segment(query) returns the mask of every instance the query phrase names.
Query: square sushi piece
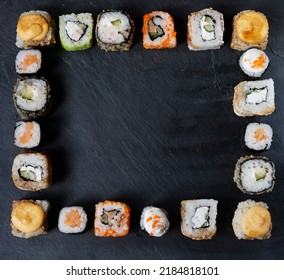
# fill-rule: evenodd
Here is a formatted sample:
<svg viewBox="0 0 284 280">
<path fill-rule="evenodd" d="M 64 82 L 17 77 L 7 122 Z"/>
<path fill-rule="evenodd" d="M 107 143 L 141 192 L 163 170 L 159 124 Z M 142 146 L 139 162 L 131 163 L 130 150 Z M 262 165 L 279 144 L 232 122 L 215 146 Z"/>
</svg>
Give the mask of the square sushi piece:
<svg viewBox="0 0 284 280">
<path fill-rule="evenodd" d="M 42 57 L 41 52 L 38 50 L 30 49 L 32 50 L 20 50 L 17 55 L 16 58 L 15 64 L 16 72 L 19 74 L 34 74 L 39 71 L 41 67 Z"/>
<path fill-rule="evenodd" d="M 131 18 L 126 12 L 117 10 L 107 10 L 102 12 L 97 16 L 96 31 L 96 38 L 98 46 L 103 50 L 108 51 L 128 51 L 131 47 L 134 35 L 135 29 L 134 21 Z"/>
<path fill-rule="evenodd" d="M 224 28 L 224 21 L 223 14 L 210 8 L 202 10 L 198 12 L 191 13 L 188 17 L 187 34 L 187 41 L 189 49 L 197 51 L 203 50 L 218 49 L 224 44 L 223 38 Z"/>
<path fill-rule="evenodd" d="M 273 133 L 273 131 L 270 125 L 263 123 L 249 123 L 246 128 L 244 138 L 246 147 L 252 150 L 259 151 L 267 150 L 270 149 L 272 141 Z"/>
<path fill-rule="evenodd" d="M 28 122 L 20 121 L 16 123 L 16 125 L 14 135 L 14 144 L 17 146 L 21 148 L 33 148 L 38 146 L 40 142 L 41 137 L 41 133 L 40 126 L 36 121 Z"/>
<path fill-rule="evenodd" d="M 263 13 L 252 10 L 246 10 L 241 12 L 234 16 L 233 21 L 233 31 L 231 43 L 231 48 L 236 50 L 243 51 L 252 48 L 257 48 L 262 50 L 266 49 L 268 43 L 269 25 L 268 21 L 266 17 Z"/>
<path fill-rule="evenodd" d="M 236 236 L 239 239 L 251 240 L 256 239 L 260 240 L 267 239 L 271 237 L 272 223 L 271 215 L 268 209 L 269 209 L 266 203 L 262 202 L 257 202 L 250 199 L 239 203 L 233 217 L 232 224 L 233 229 Z"/>
<path fill-rule="evenodd" d="M 48 46 L 53 44 L 56 42 L 55 37 L 55 23 L 51 16 L 46 11 L 36 10 L 31 11 L 22 13 L 19 17 L 16 30 L 17 34 L 16 39 L 16 47 L 21 48 L 27 49 L 35 47 Z"/>
<path fill-rule="evenodd" d="M 73 206 L 71 207 L 65 207 L 61 209 L 59 216 L 58 223 L 58 227 L 61 232 L 69 234 L 70 233 L 79 233 L 83 232 L 86 227 L 87 221 L 87 215 L 83 208 L 84 207 Z"/>
<path fill-rule="evenodd" d="M 96 205 L 95 219 L 94 224 L 94 232 L 96 236 L 107 237 L 111 236 L 112 237 L 120 237 L 124 236 L 128 234 L 130 229 L 130 214 L 131 210 L 127 204 L 121 202 L 107 201 L 101 202 Z"/>
<path fill-rule="evenodd" d="M 257 116 L 264 116 L 272 114 L 275 110 L 275 102 L 274 81 L 271 79 L 265 79 L 267 80 L 249 81 L 245 81 L 238 84 L 234 89 L 234 93 L 233 106 L 235 114 L 242 117 Z"/>
<path fill-rule="evenodd" d="M 153 12 L 143 15 L 143 26 L 142 30 L 143 34 L 143 47 L 146 49 L 153 49 L 172 48 L 176 47 L 177 42 L 176 39 L 176 32 L 174 28 L 174 21 L 171 15 L 166 12 L 160 11 L 153 11 Z"/>
<path fill-rule="evenodd" d="M 12 168 L 12 178 L 14 183 L 16 187 L 22 190 L 29 191 L 37 191 L 41 190 L 46 189 L 50 186 L 52 178 L 52 173 L 51 162 L 49 158 L 45 153 L 37 152 L 34 153 L 30 152 L 25 152 L 17 155 L 14 160 Z"/>
<path fill-rule="evenodd" d="M 216 233 L 217 228 L 216 223 L 217 211 L 217 207 L 218 201 L 211 199 L 199 199 L 197 200 L 185 200 L 181 202 L 181 231 L 183 235 L 192 239 L 195 240 L 211 239 Z"/>
<path fill-rule="evenodd" d="M 12 204 L 11 223 L 12 235 L 21 238 L 26 238 L 26 239 L 38 236 L 47 233 L 48 222 L 47 219 L 48 213 L 50 206 L 49 202 L 46 200 L 14 200 Z"/>
<path fill-rule="evenodd" d="M 72 13 L 72 14 L 63 15 L 59 17 L 59 35 L 62 47 L 68 51 L 75 51 L 88 49 L 92 46 L 93 38 L 93 29 L 94 23 L 93 18 L 91 13 L 84 13 L 76 14 Z"/>
</svg>

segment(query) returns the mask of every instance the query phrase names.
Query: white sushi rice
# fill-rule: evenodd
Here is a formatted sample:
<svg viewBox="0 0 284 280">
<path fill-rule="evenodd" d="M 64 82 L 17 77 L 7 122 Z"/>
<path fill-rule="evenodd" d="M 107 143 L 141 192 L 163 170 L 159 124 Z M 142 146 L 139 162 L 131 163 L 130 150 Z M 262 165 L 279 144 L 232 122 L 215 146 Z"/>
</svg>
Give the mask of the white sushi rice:
<svg viewBox="0 0 284 280">
<path fill-rule="evenodd" d="M 20 50 L 17 55 L 16 57 L 15 64 L 16 72 L 20 74 L 32 74 L 37 72 L 41 67 L 42 56 L 40 51 L 31 49 L 32 50 Z M 27 56 L 35 56 L 39 62 L 40 63 L 33 63 L 26 67 L 28 68 L 24 69 L 23 66 L 23 65 Z"/>
<path fill-rule="evenodd" d="M 264 209 L 268 209 L 268 207 L 266 203 L 262 202 L 257 202 L 249 199 L 245 201 L 239 203 L 236 210 L 235 211 L 232 223 L 233 230 L 235 234 L 238 239 L 253 239 L 248 237 L 244 234 L 244 232 L 242 228 L 242 220 L 244 216 L 251 207 L 256 206 L 260 206 L 266 208 Z M 266 236 L 257 239 L 262 239 L 269 238 L 271 235 L 271 231 L 269 231 Z"/>
<path fill-rule="evenodd" d="M 33 148 L 38 146 L 40 142 L 41 137 L 41 133 L 40 126 L 37 122 L 33 121 L 32 124 L 33 124 L 33 128 L 30 132 L 31 137 L 28 142 L 22 143 L 24 142 L 20 141 L 21 137 L 23 136 L 26 131 L 27 122 L 21 121 L 16 123 L 16 126 L 14 134 L 14 144 L 19 147 L 22 148 Z"/>
<path fill-rule="evenodd" d="M 244 140 L 245 140 L 245 144 L 249 149 L 258 150 L 256 151 L 266 150 L 270 149 L 273 135 L 273 131 L 270 125 L 262 123 L 249 123 L 246 128 Z M 259 129 L 264 131 L 264 135 L 263 139 L 259 140 L 256 138 L 256 134 Z"/>
<path fill-rule="evenodd" d="M 167 217 L 165 210 L 156 207 L 150 206 L 144 208 L 141 217 L 140 223 L 141 229 L 146 231 L 147 232 L 152 236 L 156 237 L 160 237 L 162 236 L 168 231 L 170 224 Z"/>
<path fill-rule="evenodd" d="M 265 52 L 255 48 L 252 48 L 243 53 L 239 60 L 239 64 L 241 68 L 244 73 L 251 77 L 260 77 L 264 73 L 268 66 L 270 61 L 268 57 L 265 53 Z M 258 67 L 254 65 L 257 60 L 261 56 L 264 58 L 265 62 L 263 66 L 258 66 Z"/>
<path fill-rule="evenodd" d="M 71 206 L 73 207 L 66 207 L 62 208 L 59 214 L 58 225 L 58 227 L 61 232 L 69 234 L 70 233 L 79 233 L 84 231 L 86 227 L 87 221 L 87 215 L 83 208 L 84 207 L 75 206 Z M 78 213 L 80 216 L 80 224 L 81 225 L 72 227 L 66 223 L 66 218 L 68 214 L 69 213 L 74 210 L 78 212 Z"/>
<path fill-rule="evenodd" d="M 15 90 L 16 98 L 16 103 L 18 107 L 24 110 L 31 111 L 38 111 L 42 109 L 45 105 L 47 100 L 47 85 L 45 80 L 32 78 L 30 79 L 26 79 L 19 81 Z M 32 96 L 31 100 L 29 99 L 24 98 L 25 92 L 29 92 Z"/>
</svg>

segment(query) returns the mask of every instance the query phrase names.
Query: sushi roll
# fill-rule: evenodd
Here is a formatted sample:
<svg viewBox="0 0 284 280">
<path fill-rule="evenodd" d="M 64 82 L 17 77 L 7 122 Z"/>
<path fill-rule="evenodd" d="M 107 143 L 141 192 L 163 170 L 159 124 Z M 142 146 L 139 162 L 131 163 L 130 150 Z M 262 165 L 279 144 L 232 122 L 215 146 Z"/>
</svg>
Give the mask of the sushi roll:
<svg viewBox="0 0 284 280">
<path fill-rule="evenodd" d="M 24 120 L 32 120 L 40 118 L 48 114 L 51 108 L 51 104 L 50 87 L 49 83 L 43 78 L 38 79 L 34 78 L 23 77 L 18 79 L 16 84 L 14 88 L 14 92 L 13 96 L 15 107 L 20 117 Z"/>
<path fill-rule="evenodd" d="M 176 32 L 174 28 L 174 21 L 171 15 L 165 12 L 161 11 L 153 11 L 153 12 L 143 15 L 143 26 L 142 30 L 143 34 L 143 47 L 146 49 L 153 49 L 172 48 L 176 47 L 177 42 L 176 41 Z"/>
<path fill-rule="evenodd" d="M 72 13 L 72 14 L 63 15 L 59 17 L 59 35 L 62 47 L 68 51 L 75 51 L 88 49 L 92 46 L 93 38 L 93 28 L 94 24 L 92 14 L 90 13 L 84 13 L 76 14 Z"/>
<path fill-rule="evenodd" d="M 265 157 L 245 156 L 247 157 L 241 157 L 236 164 L 233 179 L 239 189 L 243 192 L 249 194 L 260 194 L 272 191 L 275 183 L 275 168 L 274 163 Z"/>
<path fill-rule="evenodd" d="M 123 11 L 113 10 L 107 10 L 101 12 L 98 16 L 95 30 L 97 43 L 99 47 L 103 50 L 108 51 L 128 51 L 131 47 L 134 35 L 135 29 L 134 22 L 131 18 L 127 13 Z"/>
<path fill-rule="evenodd" d="M 11 223 L 12 235 L 21 238 L 26 238 L 26 239 L 38 236 L 47 233 L 48 222 L 47 219 L 48 213 L 50 206 L 49 202 L 46 200 L 14 200 L 12 204 Z"/>
<path fill-rule="evenodd" d="M 245 132 L 245 136 L 244 138 L 246 147 L 252 150 L 261 151 L 270 149 L 272 140 L 273 132 L 273 131 L 270 125 L 262 123 L 249 123 L 246 128 Z"/>
<path fill-rule="evenodd" d="M 17 55 L 15 64 L 16 72 L 19 74 L 33 74 L 39 71 L 41 67 L 42 57 L 41 52 L 38 50 L 20 50 Z"/>
<path fill-rule="evenodd" d="M 275 110 L 275 103 L 274 82 L 271 78 L 266 80 L 252 81 L 245 81 L 238 84 L 234 89 L 234 93 L 233 106 L 235 114 L 242 117 L 255 116 L 264 116 L 272 114 Z"/>
<path fill-rule="evenodd" d="M 187 34 L 187 41 L 189 49 L 197 51 L 202 50 L 219 49 L 224 43 L 223 39 L 224 27 L 224 21 L 223 14 L 211 8 L 207 8 L 202 10 L 198 12 L 191 13 L 188 17 Z"/>
<path fill-rule="evenodd" d="M 13 163 L 12 170 L 12 178 L 14 183 L 16 187 L 22 190 L 29 191 L 36 191 L 46 189 L 50 186 L 52 177 L 51 162 L 48 156 L 44 153 L 36 152 L 37 153 L 28 152 L 24 152 L 26 153 L 21 153 L 16 156 Z"/>
<path fill-rule="evenodd" d="M 34 47 L 47 46 L 54 44 L 56 42 L 55 37 L 55 23 L 51 16 L 45 11 L 37 10 L 33 10 L 31 11 L 22 13 L 19 17 L 16 30 L 17 34 L 16 39 L 16 46 L 19 48 L 29 49 Z"/>
<path fill-rule="evenodd" d="M 266 49 L 268 43 L 269 25 L 268 21 L 266 17 L 263 13 L 252 10 L 247 10 L 241 12 L 234 16 L 233 21 L 233 31 L 231 44 L 231 48 L 240 51 L 244 51 L 250 48 L 257 48 L 262 50 Z"/>
<path fill-rule="evenodd" d="M 40 126 L 36 121 L 28 122 L 21 121 L 16 123 L 16 126 L 14 134 L 14 144 L 19 147 L 22 148 L 33 148 L 38 146 L 40 142 L 41 134 Z"/>
<path fill-rule="evenodd" d="M 107 201 L 101 202 L 96 205 L 95 219 L 94 224 L 94 232 L 96 236 L 105 237 L 120 237 L 124 236 L 128 234 L 130 229 L 130 209 L 127 204 L 121 202 Z"/>
<path fill-rule="evenodd" d="M 218 201 L 211 199 L 199 199 L 195 200 L 185 200 L 181 202 L 181 231 L 183 235 L 190 238 L 194 240 L 198 240 L 211 239 L 216 234 L 217 228 L 216 223 L 217 211 L 217 207 Z"/>
<path fill-rule="evenodd" d="M 271 215 L 268 209 L 269 209 L 266 203 L 262 202 L 256 202 L 252 200 L 245 200 L 247 201 L 240 202 L 237 207 L 235 211 L 234 216 L 232 221 L 232 225 L 235 236 L 239 239 L 251 240 L 256 239 L 260 240 L 267 239 L 271 237 L 272 223 Z"/>
<path fill-rule="evenodd" d="M 70 207 L 65 207 L 61 209 L 59 216 L 58 223 L 58 227 L 61 232 L 69 234 L 70 233 L 79 233 L 83 232 L 86 226 L 87 222 L 87 217 L 86 213 L 82 207 L 74 206 Z"/>
<path fill-rule="evenodd" d="M 252 48 L 243 53 L 239 60 L 239 64 L 243 72 L 247 75 L 251 77 L 261 77 L 261 76 L 266 70 L 268 66 L 270 61 L 268 57 L 265 53 L 265 52 L 255 48 Z"/>
<path fill-rule="evenodd" d="M 164 209 L 159 208 L 151 206 L 149 206 L 145 208 L 144 207 L 141 217 L 140 223 L 141 229 L 146 231 L 150 236 L 159 237 L 163 236 L 168 230 L 170 225 L 169 220 L 168 222 L 167 214 Z"/>
</svg>

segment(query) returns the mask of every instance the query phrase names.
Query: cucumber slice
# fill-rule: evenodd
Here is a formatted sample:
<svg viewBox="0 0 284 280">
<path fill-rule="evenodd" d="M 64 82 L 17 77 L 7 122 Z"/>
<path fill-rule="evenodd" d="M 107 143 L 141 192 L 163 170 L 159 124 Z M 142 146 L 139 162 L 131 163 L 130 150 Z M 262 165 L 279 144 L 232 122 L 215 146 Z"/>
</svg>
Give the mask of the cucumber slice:
<svg viewBox="0 0 284 280">
<path fill-rule="evenodd" d="M 33 171 L 29 171 L 25 170 L 24 171 L 20 171 L 20 175 L 23 179 L 31 181 L 35 181 L 36 179 L 36 175 Z"/>
<path fill-rule="evenodd" d="M 213 17 L 207 16 L 206 15 L 204 21 L 211 25 L 214 25 L 215 22 L 214 21 L 212 18 Z"/>
<path fill-rule="evenodd" d="M 120 19 L 116 19 L 118 20 L 111 21 L 112 25 L 118 28 L 121 26 L 121 20 Z"/>
<path fill-rule="evenodd" d="M 259 170 L 255 172 L 255 177 L 257 182 L 258 181 L 264 179 L 265 179 L 265 178 L 267 174 L 267 170 L 264 168 L 261 170 Z"/>
<path fill-rule="evenodd" d="M 204 24 L 204 29 L 208 32 L 210 33 L 214 31 L 214 26 L 210 24 L 206 24 L 205 26 Z"/>
<path fill-rule="evenodd" d="M 23 96 L 21 97 L 27 100 L 32 101 L 34 96 L 33 91 L 27 86 L 26 85 L 23 91 L 21 96 Z"/>
<path fill-rule="evenodd" d="M 101 219 L 100 219 L 102 224 L 109 225 L 108 217 L 106 213 L 104 213 L 101 215 Z"/>
</svg>

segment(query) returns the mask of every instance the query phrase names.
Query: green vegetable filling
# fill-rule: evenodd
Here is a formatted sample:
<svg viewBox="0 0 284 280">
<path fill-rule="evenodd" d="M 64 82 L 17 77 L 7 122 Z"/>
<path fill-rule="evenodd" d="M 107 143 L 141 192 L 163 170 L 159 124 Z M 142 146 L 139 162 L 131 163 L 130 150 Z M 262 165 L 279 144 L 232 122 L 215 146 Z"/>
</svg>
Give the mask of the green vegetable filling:
<svg viewBox="0 0 284 280">
<path fill-rule="evenodd" d="M 116 19 L 118 20 L 111 21 L 111 24 L 116 27 L 119 28 L 121 25 L 121 20 L 120 19 Z"/>
</svg>

